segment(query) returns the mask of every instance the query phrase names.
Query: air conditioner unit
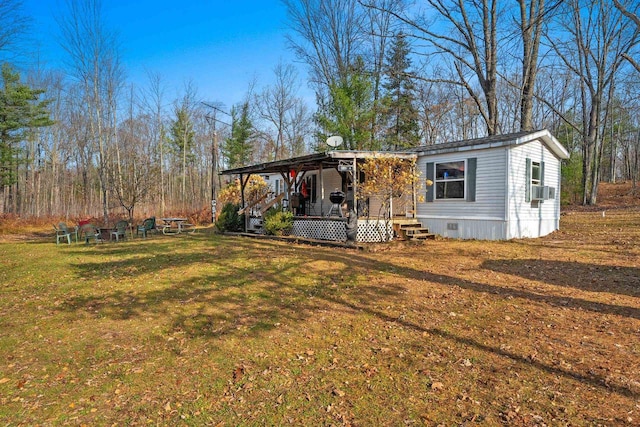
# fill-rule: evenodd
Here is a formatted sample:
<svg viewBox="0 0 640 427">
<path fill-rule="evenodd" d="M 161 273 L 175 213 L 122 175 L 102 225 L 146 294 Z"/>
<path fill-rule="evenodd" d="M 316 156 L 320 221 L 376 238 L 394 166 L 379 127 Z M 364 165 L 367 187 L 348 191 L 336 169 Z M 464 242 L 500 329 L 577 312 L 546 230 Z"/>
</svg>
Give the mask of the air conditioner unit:
<svg viewBox="0 0 640 427">
<path fill-rule="evenodd" d="M 549 188 L 548 187 L 533 185 L 531 188 L 531 200 L 534 201 L 541 201 L 545 200 L 545 188 Z"/>
<path fill-rule="evenodd" d="M 531 196 L 532 201 L 538 201 L 551 200 L 555 199 L 555 187 L 545 186 L 532 186 L 531 188 L 532 198 Z"/>
<path fill-rule="evenodd" d="M 554 200 L 556 197 L 556 191 L 555 187 L 554 187 L 548 186 L 550 187 L 544 187 L 548 189 L 548 193 L 547 195 L 549 200 Z"/>
</svg>

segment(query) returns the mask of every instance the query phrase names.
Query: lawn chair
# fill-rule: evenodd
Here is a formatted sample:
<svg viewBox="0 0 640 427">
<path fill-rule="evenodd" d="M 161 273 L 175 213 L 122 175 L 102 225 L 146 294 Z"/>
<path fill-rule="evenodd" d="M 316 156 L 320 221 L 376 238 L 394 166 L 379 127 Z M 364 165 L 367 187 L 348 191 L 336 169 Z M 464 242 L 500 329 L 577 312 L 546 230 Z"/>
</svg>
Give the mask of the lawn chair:
<svg viewBox="0 0 640 427">
<path fill-rule="evenodd" d="M 60 241 L 60 240 L 67 239 L 68 244 L 70 245 L 71 243 L 71 233 L 68 229 L 68 228 L 66 224 L 67 223 L 61 222 L 57 225 L 57 228 L 54 224 L 53 226 L 56 232 L 56 245 L 59 245 Z M 77 240 L 77 234 L 76 236 L 76 242 Z"/>
<path fill-rule="evenodd" d="M 104 242 L 100 229 L 93 224 L 88 224 L 82 225 L 80 230 L 83 235 L 85 240 L 85 244 L 89 245 L 89 240 L 94 239 L 96 243 Z"/>
<path fill-rule="evenodd" d="M 110 240 L 113 240 L 114 235 L 116 239 L 116 241 L 119 241 L 119 237 L 126 238 L 126 232 L 129 225 L 127 221 L 125 220 L 121 220 L 116 223 L 115 229 L 112 230 L 110 234 Z"/>
<path fill-rule="evenodd" d="M 136 230 L 136 234 L 142 233 L 143 238 L 146 238 L 148 232 L 153 231 L 153 232 L 157 231 L 156 226 L 156 221 L 155 217 L 152 217 L 145 219 L 142 224 L 138 225 Z"/>
</svg>

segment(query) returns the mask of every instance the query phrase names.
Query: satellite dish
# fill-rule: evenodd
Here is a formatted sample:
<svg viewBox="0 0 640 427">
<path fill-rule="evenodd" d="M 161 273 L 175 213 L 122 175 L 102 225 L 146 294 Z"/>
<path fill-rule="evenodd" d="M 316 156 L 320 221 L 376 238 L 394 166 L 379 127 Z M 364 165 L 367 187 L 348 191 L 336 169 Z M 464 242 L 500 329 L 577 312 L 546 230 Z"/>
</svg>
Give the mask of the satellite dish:
<svg viewBox="0 0 640 427">
<path fill-rule="evenodd" d="M 340 136 L 332 136 L 328 138 L 327 138 L 326 142 L 328 146 L 332 147 L 333 148 L 340 146 L 343 142 L 343 138 Z"/>
</svg>

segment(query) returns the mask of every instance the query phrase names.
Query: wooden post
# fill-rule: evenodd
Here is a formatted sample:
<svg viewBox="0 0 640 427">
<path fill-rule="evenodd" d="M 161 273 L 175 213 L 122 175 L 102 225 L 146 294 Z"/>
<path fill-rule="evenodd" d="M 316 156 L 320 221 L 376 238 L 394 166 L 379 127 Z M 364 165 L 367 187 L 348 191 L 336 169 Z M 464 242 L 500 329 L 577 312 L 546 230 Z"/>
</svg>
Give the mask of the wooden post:
<svg viewBox="0 0 640 427">
<path fill-rule="evenodd" d="M 290 176 L 289 169 L 287 169 L 286 172 L 280 171 L 281 176 L 282 176 L 287 188 L 287 197 L 288 203 L 287 210 L 292 211 L 291 204 L 291 186 L 292 182 Z"/>
<path fill-rule="evenodd" d="M 252 174 L 248 174 L 246 180 L 243 179 L 243 174 L 240 174 L 241 192 L 241 200 L 242 208 L 245 208 L 246 204 L 245 199 L 245 189 L 251 175 Z M 249 220 L 248 216 L 245 211 L 244 229 L 244 233 L 248 232 L 248 226 Z"/>
<path fill-rule="evenodd" d="M 353 210 L 356 214 L 357 217 L 358 215 L 358 181 L 357 158 L 355 157 L 354 156 L 353 163 Z"/>
<path fill-rule="evenodd" d="M 320 203 L 320 216 L 323 217 L 324 215 L 323 209 L 325 196 L 324 191 L 323 167 L 323 163 L 321 161 L 320 164 L 319 172 L 320 178 L 320 188 L 321 192 Z"/>
</svg>

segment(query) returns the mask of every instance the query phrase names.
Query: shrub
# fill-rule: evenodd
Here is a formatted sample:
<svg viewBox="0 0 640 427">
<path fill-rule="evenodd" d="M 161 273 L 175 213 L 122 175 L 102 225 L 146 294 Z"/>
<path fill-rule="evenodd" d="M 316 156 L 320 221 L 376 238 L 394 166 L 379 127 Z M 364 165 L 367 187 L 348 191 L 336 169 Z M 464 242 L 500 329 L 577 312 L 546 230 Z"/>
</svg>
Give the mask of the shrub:
<svg viewBox="0 0 640 427">
<path fill-rule="evenodd" d="M 270 208 L 266 213 L 264 217 L 264 229 L 267 234 L 280 236 L 286 232 L 290 232 L 293 227 L 293 214 L 288 211 L 283 212 L 281 207 L 278 204 L 278 206 Z"/>
<path fill-rule="evenodd" d="M 243 230 L 244 220 L 244 215 L 239 215 L 238 210 L 240 209 L 240 205 L 235 204 L 231 203 L 226 203 L 223 207 L 221 212 L 216 222 L 216 227 L 219 231 L 224 232 L 237 232 Z"/>
</svg>

